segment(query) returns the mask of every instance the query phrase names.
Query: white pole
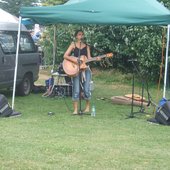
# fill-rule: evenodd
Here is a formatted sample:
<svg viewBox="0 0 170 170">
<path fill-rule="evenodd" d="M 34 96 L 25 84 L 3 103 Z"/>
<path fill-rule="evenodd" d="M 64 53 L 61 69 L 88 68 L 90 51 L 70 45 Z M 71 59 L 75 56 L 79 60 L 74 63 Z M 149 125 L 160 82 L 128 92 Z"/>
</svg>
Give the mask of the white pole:
<svg viewBox="0 0 170 170">
<path fill-rule="evenodd" d="M 18 59 L 19 49 L 20 39 L 21 27 L 21 23 L 22 17 L 19 17 L 19 24 L 18 29 L 17 44 L 16 54 L 15 63 L 15 67 L 14 76 L 13 89 L 12 104 L 12 109 L 14 109 L 14 102 L 15 98 L 16 84 L 17 73 L 18 65 Z"/>
<path fill-rule="evenodd" d="M 164 88 L 163 93 L 163 97 L 166 97 L 166 91 L 167 77 L 168 63 L 168 57 L 169 43 L 169 37 L 170 33 L 169 35 L 170 25 L 168 25 L 167 30 L 167 38 L 166 49 L 166 53 L 165 66 L 164 82 Z"/>
<path fill-rule="evenodd" d="M 55 64 L 56 58 L 56 26 L 54 24 L 54 29 L 53 42 L 53 66 L 52 70 L 54 71 Z"/>
</svg>

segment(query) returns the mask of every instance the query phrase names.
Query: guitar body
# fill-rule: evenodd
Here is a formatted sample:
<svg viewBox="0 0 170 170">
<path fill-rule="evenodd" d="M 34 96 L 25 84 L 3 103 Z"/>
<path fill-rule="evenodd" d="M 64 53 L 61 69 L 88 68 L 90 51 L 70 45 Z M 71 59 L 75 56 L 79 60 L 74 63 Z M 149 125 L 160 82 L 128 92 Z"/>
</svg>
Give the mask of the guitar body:
<svg viewBox="0 0 170 170">
<path fill-rule="evenodd" d="M 73 77 L 77 76 L 79 72 L 79 65 L 66 59 L 64 59 L 63 64 L 63 68 L 65 72 L 68 76 Z M 87 67 L 86 63 L 87 59 L 87 57 L 85 56 L 81 56 L 80 59 L 81 62 L 80 67 L 80 71 L 82 71 L 86 69 Z"/>
<path fill-rule="evenodd" d="M 77 64 L 70 61 L 66 59 L 64 59 L 63 64 L 63 68 L 66 74 L 71 77 L 76 77 L 74 76 L 78 75 L 79 71 L 79 66 Z"/>
<path fill-rule="evenodd" d="M 69 60 L 65 59 L 64 58 L 63 65 L 63 69 L 68 76 L 73 77 L 77 76 L 79 73 L 79 67 L 78 63 L 75 63 Z M 88 60 L 86 56 L 80 56 L 80 63 L 81 61 L 80 67 L 80 71 L 82 71 L 86 69 L 87 67 L 86 63 L 88 62 L 95 61 L 96 61 L 97 57 L 95 57 L 91 59 Z M 106 54 L 98 57 L 102 58 L 107 57 L 109 58 L 113 56 L 113 53 L 110 53 Z"/>
</svg>

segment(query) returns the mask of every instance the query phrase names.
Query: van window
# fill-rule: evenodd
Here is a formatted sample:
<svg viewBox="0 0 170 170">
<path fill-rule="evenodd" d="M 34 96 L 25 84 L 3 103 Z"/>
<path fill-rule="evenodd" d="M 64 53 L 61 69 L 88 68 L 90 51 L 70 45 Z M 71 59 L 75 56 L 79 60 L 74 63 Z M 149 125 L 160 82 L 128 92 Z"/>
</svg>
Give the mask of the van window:
<svg viewBox="0 0 170 170">
<path fill-rule="evenodd" d="M 33 41 L 30 36 L 29 36 L 26 34 L 21 34 L 20 45 L 21 54 L 23 52 L 35 52 L 35 47 Z"/>
<path fill-rule="evenodd" d="M 15 53 L 16 49 L 13 36 L 11 35 L 13 34 L 9 34 L 2 32 L 0 32 L 0 44 L 4 53 Z"/>
</svg>

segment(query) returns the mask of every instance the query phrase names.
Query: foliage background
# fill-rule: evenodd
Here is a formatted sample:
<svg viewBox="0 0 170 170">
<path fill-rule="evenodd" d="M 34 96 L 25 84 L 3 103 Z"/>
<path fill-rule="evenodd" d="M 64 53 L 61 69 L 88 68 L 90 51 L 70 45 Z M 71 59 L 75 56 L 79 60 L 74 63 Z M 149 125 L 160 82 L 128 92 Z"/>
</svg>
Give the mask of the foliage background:
<svg viewBox="0 0 170 170">
<path fill-rule="evenodd" d="M 59 64 L 63 59 L 63 55 L 65 51 L 68 47 L 72 40 L 74 42 L 74 34 L 75 30 L 79 29 L 83 29 L 86 37 L 85 41 L 91 45 L 91 50 L 93 56 L 105 53 L 112 52 L 115 54 L 112 60 L 108 61 L 103 60 L 99 63 L 93 63 L 94 66 L 98 67 L 102 67 L 103 69 L 114 68 L 119 70 L 123 72 L 132 72 L 132 65 L 128 61 L 128 59 L 137 59 L 137 64 L 144 76 L 149 78 L 151 80 L 157 81 L 159 76 L 161 62 L 162 58 L 162 54 L 165 55 L 166 32 L 166 28 L 159 26 L 121 26 L 103 25 L 105 26 L 97 25 L 86 25 L 58 24 L 56 33 L 57 44 L 56 55 L 56 63 L 54 64 Z M 40 43 L 43 48 L 45 61 L 46 64 L 51 65 L 53 59 L 52 54 L 53 50 L 53 32 L 54 26 L 45 27 Z M 19 6 L 14 4 L 19 4 L 23 6 L 28 6 L 32 4 L 32 2 L 40 2 L 37 0 L 25 0 L 24 2 L 20 0 L 6 0 L 7 3 L 0 3 L 1 8 L 9 9 L 7 11 L 18 16 Z M 41 0 L 42 5 L 56 5 L 65 3 L 68 0 Z M 170 2 L 167 0 L 159 0 L 161 3 L 170 9 Z M 99 53 L 94 49 L 98 49 Z"/>
<path fill-rule="evenodd" d="M 116 54 L 113 59 L 109 62 L 103 61 L 100 63 L 92 64 L 98 67 L 107 68 L 115 68 L 123 72 L 132 72 L 132 65 L 128 61 L 128 59 L 136 59 L 138 60 L 137 64 L 144 76 L 152 80 L 157 81 L 159 76 L 160 68 L 162 57 L 162 53 L 165 54 L 166 28 L 158 26 L 117 26 L 107 25 L 103 26 L 99 25 L 73 25 L 71 24 L 67 25 L 63 25 L 58 24 L 57 27 L 56 37 L 57 39 L 57 47 L 56 64 L 61 62 L 63 59 L 63 55 L 65 51 L 68 47 L 71 41 L 75 41 L 73 36 L 76 29 L 83 29 L 85 33 L 86 37 L 85 41 L 91 45 L 92 54 L 93 56 L 97 55 L 101 53 L 116 52 Z M 41 43 L 44 47 L 44 52 L 47 59 L 48 57 L 48 62 L 52 64 L 52 54 L 53 32 L 51 26 L 50 28 L 46 28 L 45 37 L 49 37 L 44 39 Z M 166 7 L 170 8 L 170 2 L 166 0 L 161 1 Z M 45 2 L 53 5 L 52 0 Z M 95 48 L 99 50 L 100 53 L 95 50 Z M 46 44 L 51 44 L 49 46 Z"/>
</svg>

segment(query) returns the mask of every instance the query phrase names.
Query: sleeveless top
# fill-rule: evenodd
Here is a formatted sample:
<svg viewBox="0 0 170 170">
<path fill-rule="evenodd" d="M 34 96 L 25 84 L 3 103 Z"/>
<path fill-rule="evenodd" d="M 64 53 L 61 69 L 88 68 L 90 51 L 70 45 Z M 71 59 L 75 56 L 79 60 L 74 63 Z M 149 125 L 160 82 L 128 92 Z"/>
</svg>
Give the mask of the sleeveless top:
<svg viewBox="0 0 170 170">
<path fill-rule="evenodd" d="M 84 55 L 87 57 L 87 45 L 84 45 L 86 46 L 81 49 L 77 47 L 76 48 L 76 44 L 74 42 L 75 46 L 75 47 L 73 51 L 73 55 L 78 58 L 79 56 Z M 82 75 L 82 82 L 86 81 L 86 78 L 85 71 L 83 71 L 81 77 Z M 89 71 L 89 67 L 87 63 L 86 65 L 88 66 L 86 70 L 88 69 Z"/>
<path fill-rule="evenodd" d="M 87 57 L 87 45 L 85 47 L 81 49 L 77 47 L 76 47 L 76 44 L 75 44 L 75 49 L 73 50 L 73 54 L 75 57 L 79 57 L 79 55 L 81 56 L 81 55 L 85 55 Z M 79 53 L 81 53 L 79 54 Z"/>
</svg>

